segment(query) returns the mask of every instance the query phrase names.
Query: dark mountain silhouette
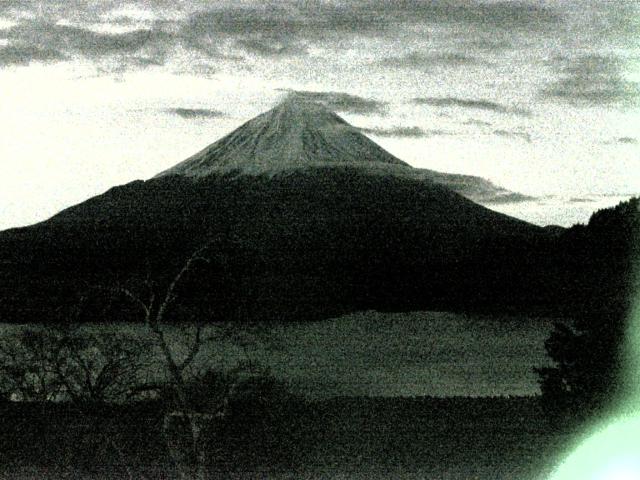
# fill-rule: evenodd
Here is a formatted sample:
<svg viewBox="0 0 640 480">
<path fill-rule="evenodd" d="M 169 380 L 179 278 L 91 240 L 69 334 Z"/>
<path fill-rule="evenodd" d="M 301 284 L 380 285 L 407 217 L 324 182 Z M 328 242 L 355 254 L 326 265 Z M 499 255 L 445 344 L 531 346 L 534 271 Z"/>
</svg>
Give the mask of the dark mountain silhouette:
<svg viewBox="0 0 640 480">
<path fill-rule="evenodd" d="M 121 185 L 34 226 L 0 232 L 0 316 L 4 322 L 63 321 L 82 302 L 85 320 L 130 320 L 140 313 L 113 293 L 120 284 L 144 295 L 167 284 L 194 250 L 206 245 L 210 263 L 202 263 L 183 280 L 172 319 L 309 320 L 364 309 L 396 310 L 425 309 L 523 311 L 553 310 L 575 296 L 563 284 L 575 271 L 563 257 L 564 233 L 548 231 L 481 206 L 425 176 L 409 174 L 410 168 L 352 129 L 342 119 L 318 106 L 286 103 L 249 122 L 199 154 L 152 179 Z"/>
</svg>

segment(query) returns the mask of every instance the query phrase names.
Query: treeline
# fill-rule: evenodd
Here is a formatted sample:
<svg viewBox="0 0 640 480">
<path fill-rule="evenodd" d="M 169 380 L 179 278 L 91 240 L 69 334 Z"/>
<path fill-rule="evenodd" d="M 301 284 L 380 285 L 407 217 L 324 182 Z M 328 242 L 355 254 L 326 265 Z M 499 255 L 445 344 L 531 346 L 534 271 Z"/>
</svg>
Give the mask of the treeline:
<svg viewBox="0 0 640 480">
<path fill-rule="evenodd" d="M 188 468 L 192 461 L 189 457 L 192 438 L 190 428 L 180 415 L 172 415 L 174 406 L 169 395 L 156 400 L 132 401 L 122 404 L 105 403 L 79 406 L 73 402 L 0 402 L 3 427 L 0 437 L 3 458 L 0 475 L 5 478 L 179 478 L 187 472 L 188 478 L 219 478 L 215 475 L 258 469 L 293 469 L 305 455 L 303 437 L 315 433 L 306 429 L 304 411 L 306 403 L 297 397 L 276 393 L 272 379 L 266 378 L 246 386 L 244 391 L 229 400 L 228 414 L 223 419 L 202 422 L 198 441 L 202 456 L 198 464 Z M 220 392 L 200 384 L 199 395 L 219 396 Z M 205 418 L 207 410 L 200 410 L 201 418 Z M 24 472 L 40 472 L 29 476 Z"/>
<path fill-rule="evenodd" d="M 564 322 L 558 322 L 545 344 L 547 352 L 555 363 L 554 367 L 537 369 L 547 413 L 559 417 L 583 419 L 601 414 L 636 388 L 637 375 L 625 369 L 627 358 L 634 353 L 624 350 L 631 345 L 626 336 L 634 333 L 630 329 L 634 305 L 640 291 L 640 219 L 639 200 L 634 198 L 615 207 L 595 212 L 586 226 L 579 225 L 570 229 L 561 236 L 565 251 L 573 252 L 569 257 L 572 270 L 580 273 L 574 281 L 573 289 L 581 292 L 572 301 L 572 307 Z"/>
</svg>

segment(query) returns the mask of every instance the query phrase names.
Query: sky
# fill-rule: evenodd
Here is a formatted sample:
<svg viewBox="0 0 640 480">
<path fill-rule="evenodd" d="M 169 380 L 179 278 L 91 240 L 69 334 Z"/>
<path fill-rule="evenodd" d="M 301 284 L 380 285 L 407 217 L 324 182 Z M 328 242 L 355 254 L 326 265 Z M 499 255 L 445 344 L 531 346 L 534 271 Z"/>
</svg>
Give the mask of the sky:
<svg viewBox="0 0 640 480">
<path fill-rule="evenodd" d="M 640 193 L 640 2 L 633 0 L 583 0 L 493 1 L 487 0 L 303 1 L 55 0 L 0 0 L 0 229 L 33 223 L 119 184 L 150 177 L 184 159 L 257 114 L 272 107 L 290 91 L 304 91 L 327 104 L 393 154 L 417 167 L 482 176 L 516 192 L 580 202 Z M 541 223 L 549 223 L 555 207 L 536 211 Z"/>
</svg>

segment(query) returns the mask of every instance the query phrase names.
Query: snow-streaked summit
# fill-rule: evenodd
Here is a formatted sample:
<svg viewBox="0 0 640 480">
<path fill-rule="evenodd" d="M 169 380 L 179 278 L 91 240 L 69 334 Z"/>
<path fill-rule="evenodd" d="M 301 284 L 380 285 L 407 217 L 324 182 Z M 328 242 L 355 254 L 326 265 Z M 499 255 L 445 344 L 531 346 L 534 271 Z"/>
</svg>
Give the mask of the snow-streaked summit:
<svg viewBox="0 0 640 480">
<path fill-rule="evenodd" d="M 292 93 L 277 106 L 247 122 L 226 136 L 182 162 L 158 175 L 176 174 L 199 177 L 222 170 L 235 169 L 251 172 L 258 170 L 272 170 L 327 164 L 377 164 L 409 166 L 379 146 L 322 104 L 308 101 Z"/>
<path fill-rule="evenodd" d="M 495 185 L 483 178 L 466 175 L 444 173 L 426 169 L 414 168 L 385 150 L 324 105 L 291 92 L 280 104 L 248 121 L 235 130 L 199 152 L 176 165 L 160 173 L 156 177 L 175 175 L 197 178 L 223 173 L 258 175 L 264 174 L 271 175 L 312 168 L 353 167 L 364 170 L 370 174 L 406 177 L 442 184 L 475 201 L 482 203 L 517 201 L 525 197 Z"/>
</svg>

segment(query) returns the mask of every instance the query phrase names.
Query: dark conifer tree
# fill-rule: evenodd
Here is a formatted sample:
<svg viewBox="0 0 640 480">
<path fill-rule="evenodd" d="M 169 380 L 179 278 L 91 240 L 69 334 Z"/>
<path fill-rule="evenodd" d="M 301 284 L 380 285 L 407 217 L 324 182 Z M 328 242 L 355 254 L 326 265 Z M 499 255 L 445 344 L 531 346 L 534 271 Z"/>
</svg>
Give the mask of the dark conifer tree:
<svg viewBox="0 0 640 480">
<path fill-rule="evenodd" d="M 582 298 L 580 305 L 575 305 L 572 324 L 558 323 L 545 344 L 547 352 L 555 363 L 554 367 L 537 369 L 542 392 L 546 405 L 557 412 L 584 415 L 593 414 L 623 393 L 625 382 L 622 372 L 624 360 L 624 343 L 629 313 L 638 290 L 637 267 L 639 249 L 638 244 L 640 227 L 639 200 L 634 198 L 613 208 L 599 211 L 592 216 L 587 226 L 569 230 L 566 236 L 571 242 L 568 248 L 575 260 L 583 257 L 587 265 L 578 266 L 576 271 L 585 270 L 580 275 L 584 278 L 589 278 L 588 295 Z"/>
</svg>

